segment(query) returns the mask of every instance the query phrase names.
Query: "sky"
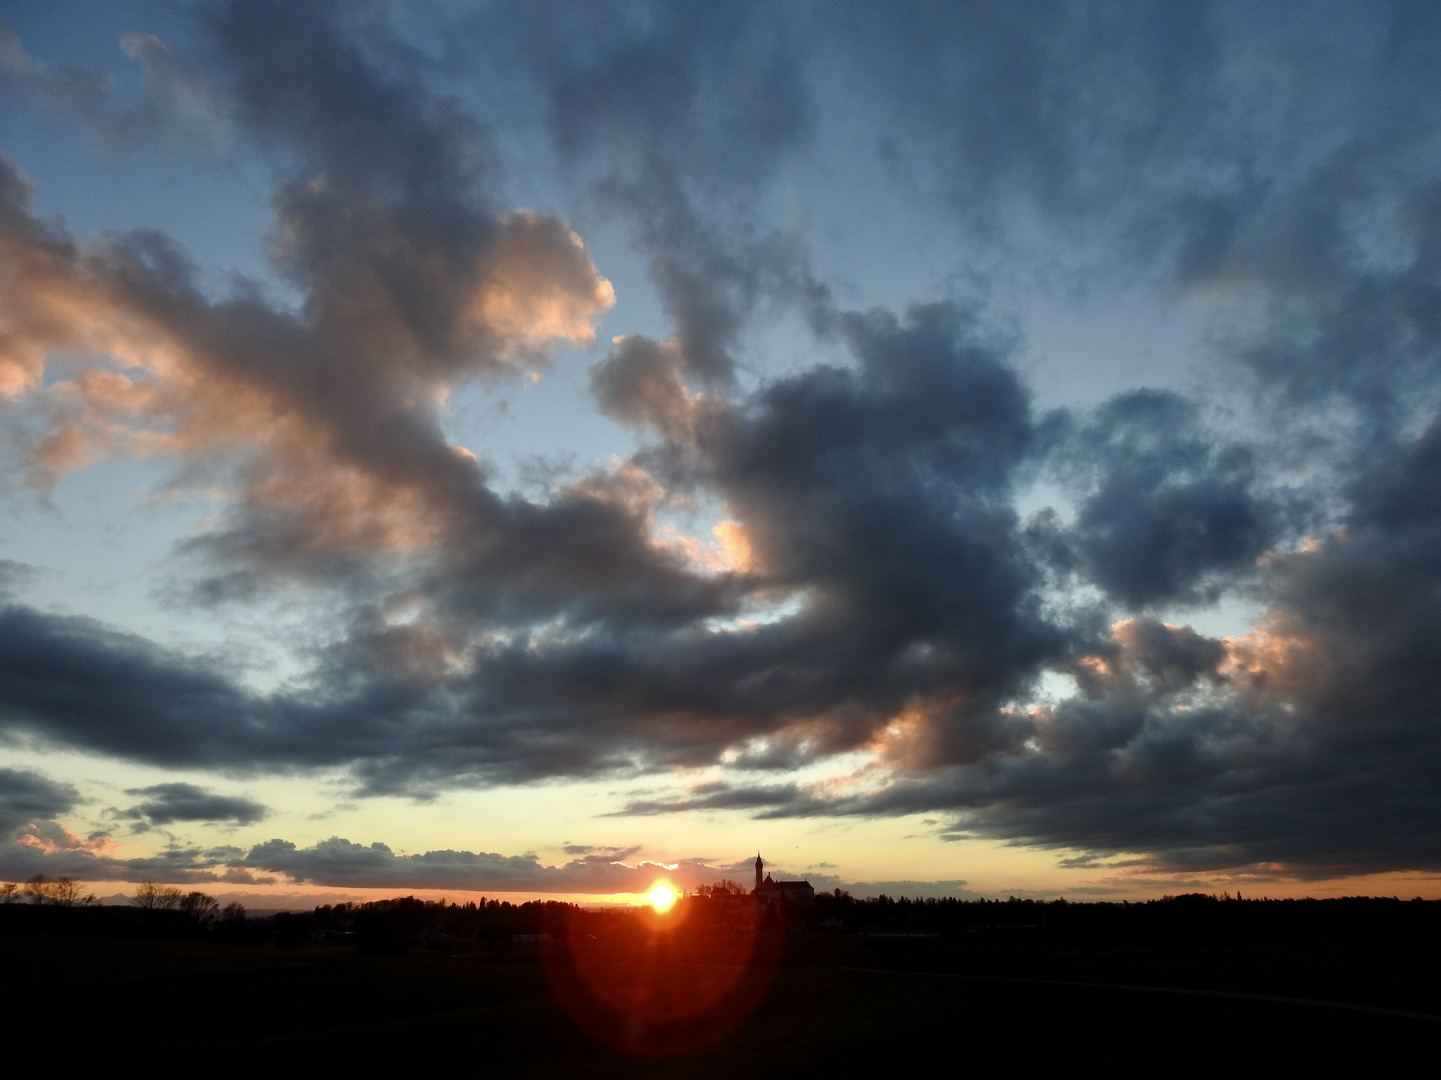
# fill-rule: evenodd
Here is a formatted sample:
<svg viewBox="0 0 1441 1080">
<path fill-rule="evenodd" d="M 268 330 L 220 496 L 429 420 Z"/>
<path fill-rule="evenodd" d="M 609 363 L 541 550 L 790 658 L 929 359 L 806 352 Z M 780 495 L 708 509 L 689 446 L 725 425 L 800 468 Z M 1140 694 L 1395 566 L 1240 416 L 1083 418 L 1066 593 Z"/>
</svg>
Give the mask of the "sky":
<svg viewBox="0 0 1441 1080">
<path fill-rule="evenodd" d="M 683 887 L 748 877 L 758 849 L 776 874 L 865 895 L 1138 899 L 1172 893 L 1441 896 L 1441 7 L 1428 3 L 719 3 L 77 2 L 0 5 L 0 880 L 72 875 L 106 896 L 161 881 L 262 907 L 397 894 L 627 899 L 664 877 Z"/>
</svg>

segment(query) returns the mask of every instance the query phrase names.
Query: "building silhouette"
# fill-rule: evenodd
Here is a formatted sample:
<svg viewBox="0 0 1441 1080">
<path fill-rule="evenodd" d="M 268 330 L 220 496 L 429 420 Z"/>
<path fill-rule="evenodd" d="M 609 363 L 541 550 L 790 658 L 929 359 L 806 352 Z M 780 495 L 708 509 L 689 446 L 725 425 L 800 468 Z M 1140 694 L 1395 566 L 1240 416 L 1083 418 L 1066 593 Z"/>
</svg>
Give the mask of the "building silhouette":
<svg viewBox="0 0 1441 1080">
<path fill-rule="evenodd" d="M 768 873 L 763 876 L 764 866 L 763 860 L 758 852 L 755 862 L 755 886 L 751 895 L 755 899 L 757 908 L 761 911 L 773 911 L 777 914 L 808 911 L 814 900 L 814 889 L 807 880 L 793 881 L 775 881 Z"/>
</svg>

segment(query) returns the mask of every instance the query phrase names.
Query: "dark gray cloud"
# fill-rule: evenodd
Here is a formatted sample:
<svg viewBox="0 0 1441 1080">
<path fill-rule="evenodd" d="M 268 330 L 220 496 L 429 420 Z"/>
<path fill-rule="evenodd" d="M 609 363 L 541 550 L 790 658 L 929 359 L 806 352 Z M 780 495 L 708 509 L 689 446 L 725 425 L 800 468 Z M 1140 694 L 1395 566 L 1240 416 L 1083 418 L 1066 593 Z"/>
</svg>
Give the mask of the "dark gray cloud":
<svg viewBox="0 0 1441 1080">
<path fill-rule="evenodd" d="M 764 12 L 760 5 L 741 3 L 723 5 L 646 3 L 629 8 L 600 6 L 559 19 L 534 11 L 518 19 L 510 12 L 480 13 L 471 25 L 478 34 L 498 34 L 517 62 L 530 67 L 544 98 L 552 138 L 568 154 L 594 153 L 608 157 L 624 170 L 663 160 L 685 176 L 752 184 L 776 167 L 776 160 L 805 140 L 816 114 L 805 83 L 806 56 L 799 38 L 804 21 L 776 11 Z"/>
<path fill-rule="evenodd" d="M 562 847 L 566 854 L 576 856 L 602 855 L 617 860 L 624 860 L 636 854 L 642 849 L 638 846 L 620 847 L 599 845 L 581 845 L 568 843 Z"/>
<path fill-rule="evenodd" d="M 1427 430 L 1408 450 L 1377 463 L 1345 528 L 1296 552 L 1267 555 L 1257 577 L 1269 614 L 1249 636 L 1221 640 L 1144 617 L 1117 623 L 1108 642 L 1083 650 L 1063 668 L 1076 682 L 1075 696 L 1012 716 L 1013 738 L 981 759 L 926 775 L 900 776 L 880 793 L 840 795 L 805 785 L 703 788 L 636 804 L 634 813 L 703 810 L 724 799 L 764 816 L 909 813 L 950 809 L 955 827 L 969 834 L 1096 852 L 1141 854 L 1132 864 L 1187 872 L 1224 869 L 1321 877 L 1398 869 L 1437 870 L 1437 708 L 1441 698 L 1436 649 L 1441 612 L 1436 595 L 1438 523 L 1431 473 L 1437 456 L 1435 430 Z"/>
<path fill-rule="evenodd" d="M 127 795 L 147 797 L 144 801 L 120 812 L 121 816 L 161 826 L 179 822 L 232 822 L 236 824 L 251 824 L 263 819 L 269 812 L 264 805 L 244 797 L 222 795 L 189 783 L 166 783 L 145 788 L 128 790 Z"/>
<path fill-rule="evenodd" d="M 48 616 L 27 608 L 11 606 L 0 613 L 0 706 L 5 728 L 121 756 L 170 763 L 203 760 L 243 759 L 254 751 L 256 737 L 277 729 L 280 717 L 261 702 L 249 699 L 222 675 L 168 654 L 142 639 L 115 631 L 89 620 Z"/>
<path fill-rule="evenodd" d="M 1358 137 L 1338 147 L 1293 186 L 1250 203 L 1194 286 L 1225 291 L 1243 285 L 1252 310 L 1249 334 L 1227 331 L 1220 336 L 1258 390 L 1277 402 L 1276 420 L 1331 436 L 1354 428 L 1361 445 L 1425 419 L 1437 406 L 1437 358 L 1441 351 L 1441 327 L 1434 316 L 1441 270 L 1441 196 L 1429 147 L 1434 124 L 1420 131 L 1389 130 L 1385 136 Z"/>
<path fill-rule="evenodd" d="M 1437 610 L 1428 553 L 1398 565 L 1390 536 L 1343 534 L 1311 550 L 1280 558 L 1269 580 L 1273 612 L 1256 634 L 1223 641 L 1144 619 L 1117 624 L 1110 646 L 1074 662 L 1077 696 L 1028 714 L 1023 746 L 934 777 L 903 780 L 878 795 L 818 802 L 819 793 L 802 791 L 767 808 L 766 814 L 888 813 L 951 809 L 959 826 L 973 834 L 1090 851 L 1145 853 L 1147 865 L 1189 870 L 1272 868 L 1319 877 L 1397 869 L 1435 870 L 1438 833 L 1435 712 L 1441 689 L 1433 676 Z"/>
<path fill-rule="evenodd" d="M 607 392 L 615 408 L 683 410 L 658 427 L 676 438 L 643 456 L 668 481 L 712 487 L 743 525 L 744 560 L 729 572 L 732 586 L 763 604 L 795 603 L 797 614 L 700 634 L 693 623 L 669 632 L 597 636 L 561 647 L 495 652 L 476 670 L 497 703 L 515 687 L 544 687 L 544 699 L 560 712 L 531 713 L 532 723 L 564 718 L 565 701 L 585 702 L 585 737 L 697 762 L 753 737 L 789 747 L 776 764 L 864 744 L 905 702 L 935 701 L 954 731 L 923 751 L 939 755 L 976 753 L 988 705 L 1022 689 L 1042 661 L 1065 650 L 1065 634 L 1038 617 L 1031 591 L 1036 582 L 1016 543 L 1017 517 L 1003 502 L 1012 472 L 1028 451 L 1028 397 L 1005 360 L 1005 342 L 990 341 L 965 311 L 937 306 L 916 310 L 904 322 L 883 313 L 848 318 L 844 324 L 857 361 L 856 369 L 822 368 L 770 384 L 738 407 L 682 394 L 656 399 L 645 382 L 618 381 Z"/>
<path fill-rule="evenodd" d="M 1086 578 L 1132 610 L 1158 603 L 1214 601 L 1232 577 L 1251 568 L 1257 557 L 1275 545 L 1283 530 L 1282 508 L 1277 498 L 1261 489 L 1251 451 L 1243 445 L 1223 442 L 1202 423 L 1195 403 L 1173 393 L 1138 389 L 1107 401 L 1055 448 L 1056 467 L 1069 474 L 1079 493 L 1076 519 L 1066 538 Z"/>
<path fill-rule="evenodd" d="M 18 828 L 35 821 L 53 819 L 74 809 L 79 800 L 79 793 L 70 785 L 56 782 L 32 771 L 0 768 L 0 833 L 8 842 Z"/>
<path fill-rule="evenodd" d="M 681 796 L 667 799 L 634 800 L 626 804 L 622 814 L 639 816 L 662 815 L 683 811 L 771 808 L 779 804 L 790 806 L 800 795 L 800 788 L 794 784 L 761 786 L 749 788 L 736 786 L 724 781 L 717 781 L 694 787 Z"/>
<path fill-rule="evenodd" d="M 614 853 L 587 854 L 559 866 L 544 865 L 535 854 L 508 856 L 492 853 L 445 850 L 400 856 L 384 843 L 360 844 L 336 836 L 304 849 L 289 841 L 276 839 L 255 846 L 243 861 L 243 865 L 283 873 L 297 882 L 328 886 L 405 889 L 461 889 L 471 891 L 579 893 L 646 892 L 662 877 L 685 887 L 708 882 L 721 871 L 698 859 L 684 860 L 675 867 L 643 861 L 628 865 Z"/>
<path fill-rule="evenodd" d="M 197 13 L 206 48 L 212 49 L 242 124 L 273 150 L 277 142 L 338 185 L 355 185 L 408 206 L 433 202 L 448 210 L 484 180 L 485 133 L 455 100 L 434 94 L 417 77 L 384 21 L 368 11 L 348 20 L 341 4 L 329 2 L 282 3 L 266 0 L 251 4 L 223 0 L 199 6 Z"/>
</svg>

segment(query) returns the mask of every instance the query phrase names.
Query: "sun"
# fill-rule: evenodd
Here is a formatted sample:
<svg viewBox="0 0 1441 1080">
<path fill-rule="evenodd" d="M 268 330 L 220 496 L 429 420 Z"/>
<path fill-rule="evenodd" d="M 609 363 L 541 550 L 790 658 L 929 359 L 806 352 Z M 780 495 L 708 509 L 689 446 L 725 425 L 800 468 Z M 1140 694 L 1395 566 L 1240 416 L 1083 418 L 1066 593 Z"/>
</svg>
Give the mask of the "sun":
<svg viewBox="0 0 1441 1080">
<path fill-rule="evenodd" d="M 657 912 L 666 912 L 672 907 L 678 898 L 676 891 L 669 885 L 665 883 L 659 883 L 647 895 L 647 899 Z"/>
</svg>

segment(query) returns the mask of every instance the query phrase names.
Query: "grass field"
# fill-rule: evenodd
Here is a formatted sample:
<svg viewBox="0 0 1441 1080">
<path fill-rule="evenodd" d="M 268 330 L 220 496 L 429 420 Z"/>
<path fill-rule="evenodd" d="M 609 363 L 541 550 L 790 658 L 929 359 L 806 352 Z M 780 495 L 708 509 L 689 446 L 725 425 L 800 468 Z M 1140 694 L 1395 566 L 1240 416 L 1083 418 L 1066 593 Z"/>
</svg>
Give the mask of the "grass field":
<svg viewBox="0 0 1441 1080">
<path fill-rule="evenodd" d="M 1352 1060 L 1386 1068 L 1419 1048 L 1429 1054 L 1440 1034 L 1430 956 L 1387 943 L 1232 950 L 1064 950 L 819 936 L 795 938 L 753 961 L 719 1003 L 698 1016 L 665 1015 L 665 1008 L 629 1011 L 596 1000 L 594 972 L 580 979 L 572 965 L 532 944 L 500 963 L 464 948 L 372 957 L 342 945 L 251 946 L 36 933 L 0 935 L 12 1029 L 74 1061 L 245 1062 L 298 1069 L 459 1066 L 483 1075 L 620 1076 L 854 1075 L 903 1069 L 1032 1073 L 1077 1067 L 1117 1075 L 1193 1074 L 1238 1066 L 1292 1068 L 1303 1062 Z M 605 960 L 599 977 L 663 1004 L 714 973 L 681 963 L 651 964 Z"/>
</svg>

